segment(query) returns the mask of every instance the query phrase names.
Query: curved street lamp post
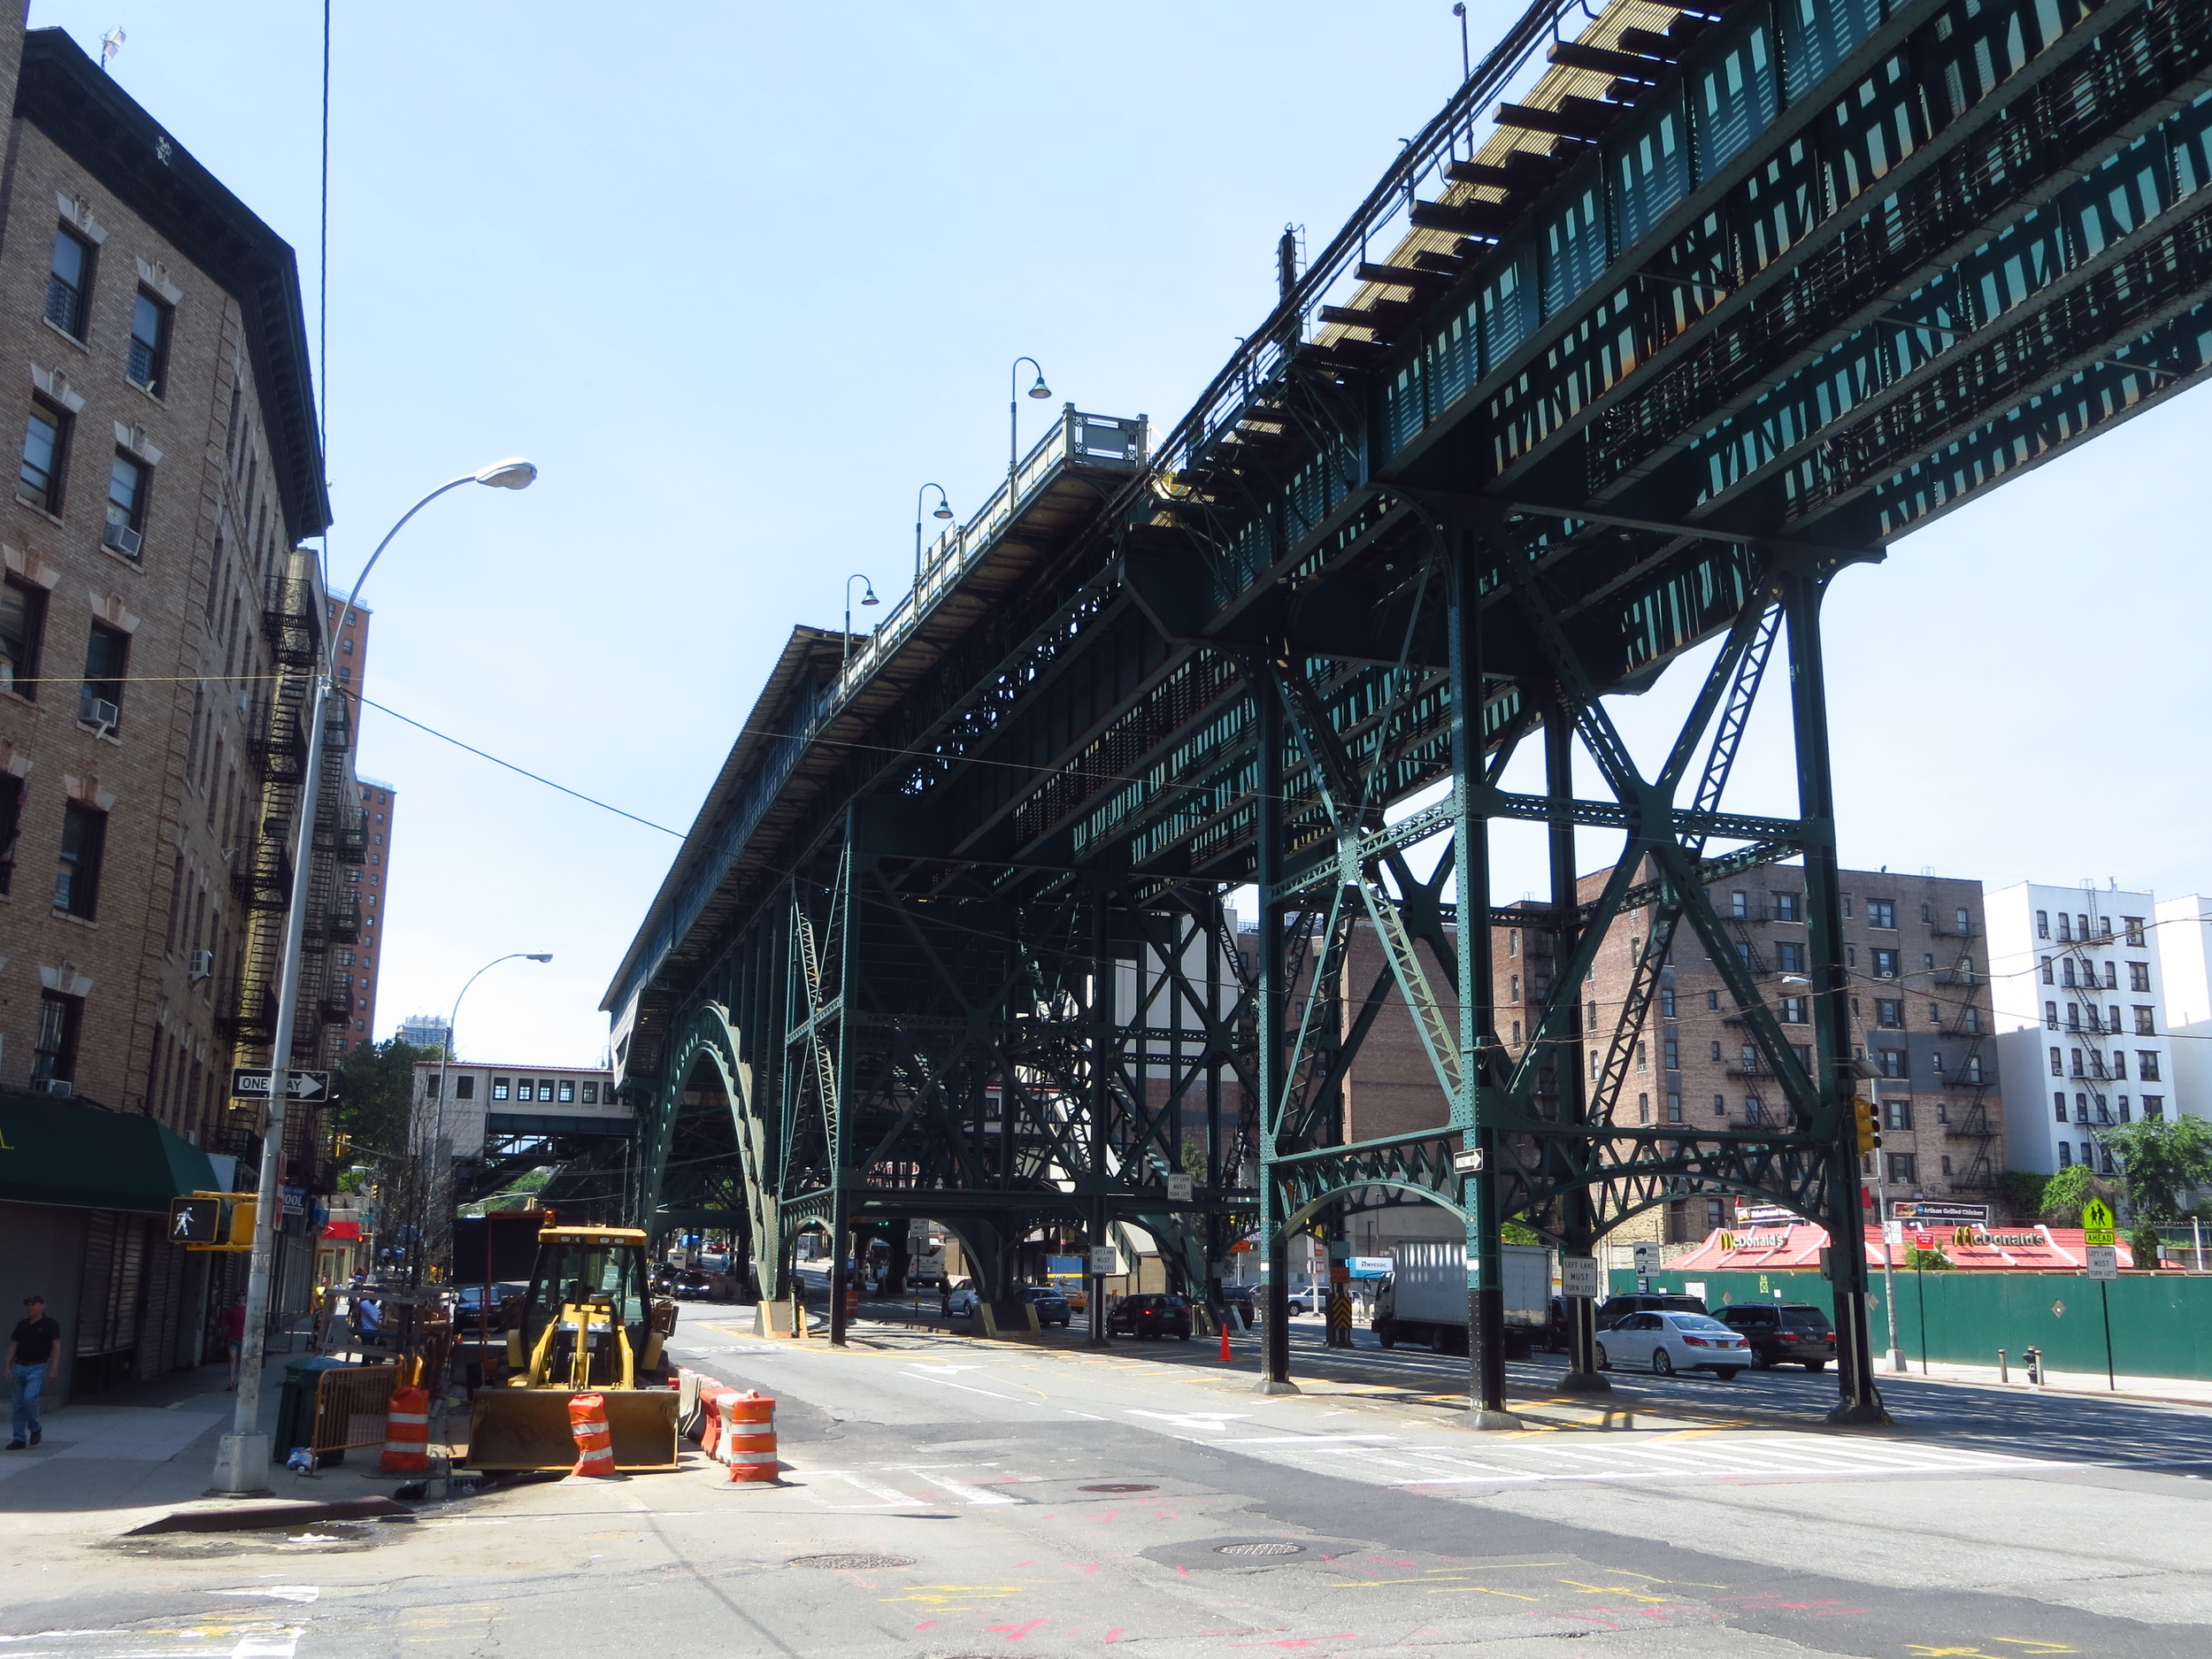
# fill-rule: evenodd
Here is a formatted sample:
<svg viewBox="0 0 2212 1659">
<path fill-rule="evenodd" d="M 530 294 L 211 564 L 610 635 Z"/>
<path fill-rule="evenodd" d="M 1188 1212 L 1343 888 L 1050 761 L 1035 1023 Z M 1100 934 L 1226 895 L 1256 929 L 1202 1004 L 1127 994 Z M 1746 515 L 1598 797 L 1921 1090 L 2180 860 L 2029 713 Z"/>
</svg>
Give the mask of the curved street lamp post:
<svg viewBox="0 0 2212 1659">
<path fill-rule="evenodd" d="M 324 733 L 324 710 L 333 687 L 326 661 L 319 664 L 306 710 L 308 740 L 279 984 L 278 1007 L 271 1042 L 271 1086 L 259 1163 L 256 1225 L 249 1277 L 245 1325 L 233 1428 L 219 1441 L 212 1490 L 216 1494 L 238 1496 L 264 1494 L 269 1460 L 267 1438 L 257 1430 L 283 1145 L 305 914 L 311 890 L 312 841 Z M 335 639 L 351 621 L 360 588 L 395 536 L 426 504 L 469 482 L 516 490 L 527 488 L 538 475 L 534 463 L 512 457 L 449 480 L 423 496 L 386 533 L 352 587 L 342 617 L 326 638 Z"/>
<path fill-rule="evenodd" d="M 1041 400 L 1052 396 L 1040 365 L 1033 357 L 1018 357 L 1010 366 L 1010 416 L 1008 484 L 1009 488 L 1008 524 L 1010 529 L 1014 518 L 1017 496 L 1018 447 L 1017 438 L 1018 400 L 1018 367 L 1025 362 L 1036 370 L 1036 379 L 1027 393 L 1030 397 Z"/>
<path fill-rule="evenodd" d="M 923 503 L 928 491 L 936 489 L 939 498 L 938 504 L 931 516 L 940 520 L 949 520 L 955 516 L 941 486 L 926 482 L 918 492 L 917 516 L 915 526 L 915 582 L 918 587 L 922 572 Z"/>
<path fill-rule="evenodd" d="M 852 584 L 856 581 L 862 583 L 865 590 L 860 603 L 864 607 L 872 607 L 880 603 L 870 579 L 864 574 L 856 573 L 847 578 L 845 595 L 843 648 L 841 658 L 841 677 L 849 664 L 851 641 Z"/>
</svg>

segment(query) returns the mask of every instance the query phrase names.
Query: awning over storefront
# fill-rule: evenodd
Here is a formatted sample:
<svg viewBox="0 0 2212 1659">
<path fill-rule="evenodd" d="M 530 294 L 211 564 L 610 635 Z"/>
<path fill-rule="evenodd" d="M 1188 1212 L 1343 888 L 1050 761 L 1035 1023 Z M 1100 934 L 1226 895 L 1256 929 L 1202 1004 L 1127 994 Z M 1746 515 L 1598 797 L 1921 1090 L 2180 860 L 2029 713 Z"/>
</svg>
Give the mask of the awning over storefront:
<svg viewBox="0 0 2212 1659">
<path fill-rule="evenodd" d="M 1960 1270 L 2081 1271 L 2086 1261 L 2081 1229 L 2038 1225 L 2016 1228 L 1977 1225 L 1961 1227 L 1904 1228 L 1901 1243 L 1891 1252 L 1895 1265 L 1904 1265 L 1923 1238 Z M 1691 1252 L 1667 1261 L 1666 1271 L 1819 1271 L 1820 1253 L 1829 1241 L 1825 1229 L 1808 1224 L 1717 1229 Z M 1867 1258 L 1878 1270 L 1885 1251 L 1879 1226 L 1865 1229 Z M 2118 1244 L 2117 1265 L 2132 1269 L 2131 1250 L 2124 1239 Z"/>
<path fill-rule="evenodd" d="M 0 1201 L 148 1213 L 166 1213 L 172 1198 L 214 1187 L 214 1171 L 205 1154 L 150 1118 L 0 1091 Z"/>
<path fill-rule="evenodd" d="M 363 1236 L 360 1223 L 353 1220 L 334 1220 L 326 1225 L 320 1235 L 325 1241 L 360 1241 Z"/>
</svg>

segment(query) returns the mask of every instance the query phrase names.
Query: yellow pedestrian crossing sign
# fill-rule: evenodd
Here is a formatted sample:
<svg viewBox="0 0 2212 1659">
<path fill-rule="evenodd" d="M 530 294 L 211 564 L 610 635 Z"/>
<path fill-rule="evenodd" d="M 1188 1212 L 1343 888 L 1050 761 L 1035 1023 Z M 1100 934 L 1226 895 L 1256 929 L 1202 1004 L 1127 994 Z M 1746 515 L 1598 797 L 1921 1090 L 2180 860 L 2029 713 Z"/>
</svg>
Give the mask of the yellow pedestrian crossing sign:
<svg viewBox="0 0 2212 1659">
<path fill-rule="evenodd" d="M 2101 1200 L 2093 1199 L 2083 1208 L 2082 1216 L 2085 1246 L 2111 1246 L 2116 1242 L 2115 1213 L 2108 1205 Z"/>
</svg>

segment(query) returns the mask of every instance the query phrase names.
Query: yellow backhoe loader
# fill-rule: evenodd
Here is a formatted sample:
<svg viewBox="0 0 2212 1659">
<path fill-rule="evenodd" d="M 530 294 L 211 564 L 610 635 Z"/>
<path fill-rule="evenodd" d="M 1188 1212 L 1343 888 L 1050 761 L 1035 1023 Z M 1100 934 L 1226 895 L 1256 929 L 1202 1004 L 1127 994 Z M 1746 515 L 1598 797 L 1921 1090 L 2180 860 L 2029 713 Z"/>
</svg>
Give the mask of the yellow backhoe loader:
<svg viewBox="0 0 2212 1659">
<path fill-rule="evenodd" d="M 634 1471 L 673 1470 L 678 1464 L 678 1396 L 662 1358 L 665 1341 L 674 1330 L 677 1307 L 672 1300 L 649 1298 L 646 1233 L 637 1229 L 555 1225 L 541 1228 L 530 1288 L 508 1317 L 506 1374 L 479 1390 L 472 1409 L 467 1468 L 480 1471 L 552 1471 L 572 1467 L 576 1458 L 567 1407 L 572 1395 L 588 1391 L 604 1396 L 617 1469 Z"/>
</svg>

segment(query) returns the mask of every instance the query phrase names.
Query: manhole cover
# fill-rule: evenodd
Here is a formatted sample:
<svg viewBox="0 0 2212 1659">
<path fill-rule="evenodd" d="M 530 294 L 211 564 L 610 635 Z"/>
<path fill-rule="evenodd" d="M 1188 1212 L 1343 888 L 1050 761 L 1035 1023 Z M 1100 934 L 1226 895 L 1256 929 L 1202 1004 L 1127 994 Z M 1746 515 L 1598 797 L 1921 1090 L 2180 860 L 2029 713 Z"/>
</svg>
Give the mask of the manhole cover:
<svg viewBox="0 0 2212 1659">
<path fill-rule="evenodd" d="M 1112 1494 L 1131 1494 L 1150 1492 L 1159 1490 L 1156 1485 L 1131 1483 L 1105 1483 L 1081 1486 L 1079 1490 L 1088 1493 Z"/>
<path fill-rule="evenodd" d="M 1294 1543 L 1279 1541 L 1235 1543 L 1216 1547 L 1216 1553 L 1240 1556 L 1279 1556 L 1303 1553 L 1303 1548 Z"/>
<path fill-rule="evenodd" d="M 853 1553 L 813 1555 L 789 1559 L 787 1564 L 791 1567 L 832 1570 L 879 1570 L 909 1567 L 916 1563 L 914 1559 L 893 1555 Z"/>
</svg>

